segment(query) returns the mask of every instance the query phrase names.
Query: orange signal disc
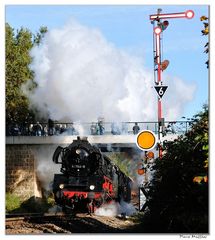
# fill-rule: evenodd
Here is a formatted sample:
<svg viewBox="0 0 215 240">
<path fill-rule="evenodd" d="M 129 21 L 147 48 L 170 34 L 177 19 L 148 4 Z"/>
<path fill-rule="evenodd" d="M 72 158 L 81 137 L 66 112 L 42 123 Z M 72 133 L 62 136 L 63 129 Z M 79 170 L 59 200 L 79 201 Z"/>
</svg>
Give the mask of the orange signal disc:
<svg viewBox="0 0 215 240">
<path fill-rule="evenodd" d="M 138 169 L 138 173 L 139 175 L 143 175 L 145 173 L 144 169 Z"/>
<path fill-rule="evenodd" d="M 157 140 L 156 142 L 156 137 L 154 133 L 152 131 L 148 130 L 144 130 L 142 131 L 137 135 L 137 139 L 136 143 L 139 148 L 143 150 L 149 150 L 153 148 L 154 148 L 154 145 L 155 147 Z"/>
<path fill-rule="evenodd" d="M 169 61 L 168 60 L 164 60 L 161 64 L 161 70 L 163 71 L 168 67 L 169 63 Z"/>
<path fill-rule="evenodd" d="M 147 152 L 147 157 L 150 159 L 154 158 L 154 153 L 150 151 L 151 152 Z"/>
</svg>

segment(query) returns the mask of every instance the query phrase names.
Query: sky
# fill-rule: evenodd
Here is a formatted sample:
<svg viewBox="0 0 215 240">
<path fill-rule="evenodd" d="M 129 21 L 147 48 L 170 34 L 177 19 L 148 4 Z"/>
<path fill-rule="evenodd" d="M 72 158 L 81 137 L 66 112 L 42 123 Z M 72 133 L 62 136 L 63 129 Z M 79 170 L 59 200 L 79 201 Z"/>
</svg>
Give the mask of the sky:
<svg viewBox="0 0 215 240">
<path fill-rule="evenodd" d="M 170 19 L 168 28 L 163 32 L 163 43 L 162 45 L 163 59 L 168 59 L 170 64 L 163 78 L 163 83 L 165 86 L 165 77 L 168 78 L 174 77 L 182 79 L 186 83 L 195 86 L 195 91 L 191 101 L 184 105 L 184 109 L 183 116 L 190 118 L 201 110 L 203 104 L 208 102 L 208 88 L 209 84 L 208 73 L 205 63 L 207 56 L 204 52 L 204 46 L 207 41 L 207 37 L 200 35 L 203 28 L 203 23 L 199 20 L 202 15 L 208 16 L 208 5 L 129 5 L 131 6 L 121 5 L 116 6 L 110 5 L 103 6 L 101 5 L 84 5 L 86 6 L 65 5 L 6 5 L 5 10 L 5 20 L 15 29 L 20 29 L 20 27 L 28 28 L 31 32 L 36 33 L 41 26 L 47 26 L 49 30 L 63 26 L 69 19 L 75 19 L 80 23 L 91 28 L 97 29 L 101 32 L 108 42 L 112 43 L 114 46 L 142 59 L 144 66 L 153 73 L 153 59 L 152 30 L 152 26 L 149 20 L 149 15 L 156 13 L 158 8 L 162 8 L 162 13 L 169 13 L 182 12 L 191 9 L 195 12 L 195 16 L 192 20 L 184 19 Z M 168 101 L 168 93 L 163 96 L 164 101 Z M 170 88 L 166 91 L 175 91 Z M 173 87 L 177 87 L 177 82 Z M 184 97 L 182 93 L 181 100 Z"/>
</svg>

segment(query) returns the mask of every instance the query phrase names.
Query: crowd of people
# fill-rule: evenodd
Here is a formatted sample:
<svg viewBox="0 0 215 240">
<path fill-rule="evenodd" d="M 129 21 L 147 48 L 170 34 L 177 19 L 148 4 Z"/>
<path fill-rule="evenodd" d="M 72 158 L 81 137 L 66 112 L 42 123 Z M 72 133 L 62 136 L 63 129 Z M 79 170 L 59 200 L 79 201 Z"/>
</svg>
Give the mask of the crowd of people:
<svg viewBox="0 0 215 240">
<path fill-rule="evenodd" d="M 50 136 L 63 134 L 68 135 L 79 135 L 78 131 L 75 127 L 73 123 L 55 123 L 53 120 L 49 119 L 47 123 L 43 123 L 37 122 L 34 124 L 24 124 L 20 125 L 16 124 L 6 126 L 6 136 Z M 129 134 L 133 133 L 134 135 L 138 134 L 140 130 L 140 128 L 137 123 L 135 123 L 131 131 L 128 130 L 128 124 L 126 123 L 114 123 L 116 122 L 111 123 L 110 130 L 106 131 L 104 122 L 103 121 L 99 121 L 97 122 L 92 122 L 89 128 L 89 134 L 94 135 L 99 135 L 110 134 L 114 135 Z"/>
<path fill-rule="evenodd" d="M 50 119 L 49 118 L 48 123 L 44 124 L 45 123 L 41 124 L 40 122 L 36 122 L 35 124 L 25 124 L 19 125 L 17 124 L 6 126 L 6 135 L 9 136 L 46 136 L 59 135 L 63 133 L 67 133 L 69 135 L 78 135 L 78 133 L 75 128 L 74 129 L 73 123 L 65 124 L 55 123 Z"/>
</svg>

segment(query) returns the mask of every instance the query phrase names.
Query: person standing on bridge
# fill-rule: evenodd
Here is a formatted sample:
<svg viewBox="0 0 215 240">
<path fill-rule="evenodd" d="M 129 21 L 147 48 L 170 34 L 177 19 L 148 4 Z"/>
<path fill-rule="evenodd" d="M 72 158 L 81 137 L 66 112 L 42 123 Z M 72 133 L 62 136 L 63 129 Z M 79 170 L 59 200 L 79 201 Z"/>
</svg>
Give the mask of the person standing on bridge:
<svg viewBox="0 0 215 240">
<path fill-rule="evenodd" d="M 140 127 L 139 127 L 137 122 L 135 122 L 135 125 L 133 127 L 133 134 L 135 135 L 139 133 L 140 129 Z"/>
<path fill-rule="evenodd" d="M 48 135 L 50 136 L 54 135 L 54 121 L 53 120 L 49 118 L 48 121 Z"/>
<path fill-rule="evenodd" d="M 38 121 L 35 126 L 34 124 L 34 129 L 36 137 L 37 136 L 41 136 L 42 135 L 42 131 L 43 127 L 42 126 Z"/>
<path fill-rule="evenodd" d="M 98 122 L 98 131 L 99 135 L 103 135 L 105 131 L 105 129 L 102 121 L 100 119 Z"/>
</svg>

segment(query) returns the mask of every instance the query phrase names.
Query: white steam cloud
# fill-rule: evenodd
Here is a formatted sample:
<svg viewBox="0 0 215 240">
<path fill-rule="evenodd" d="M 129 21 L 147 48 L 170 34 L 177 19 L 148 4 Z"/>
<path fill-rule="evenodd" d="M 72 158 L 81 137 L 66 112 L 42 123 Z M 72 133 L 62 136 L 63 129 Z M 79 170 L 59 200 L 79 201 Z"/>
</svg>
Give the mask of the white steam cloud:
<svg viewBox="0 0 215 240">
<path fill-rule="evenodd" d="M 56 148 L 56 145 L 55 145 L 44 148 L 40 147 L 34 149 L 34 154 L 36 162 L 35 161 L 35 166 L 36 174 L 40 182 L 42 188 L 46 190 L 47 191 L 51 191 L 52 189 L 52 185 L 54 177 L 54 174 L 59 174 L 60 172 L 60 166 L 62 165 L 56 164 L 52 161 L 52 157 L 54 152 Z"/>
<path fill-rule="evenodd" d="M 31 53 L 33 60 L 31 68 L 35 73 L 35 80 L 38 85 L 34 93 L 27 93 L 33 106 L 37 106 L 41 112 L 49 112 L 51 118 L 55 120 L 61 120 L 66 119 L 72 121 L 94 121 L 101 116 L 105 118 L 105 121 L 148 121 L 157 119 L 157 113 L 155 109 L 157 98 L 156 93 L 153 87 L 153 79 L 152 72 L 143 68 L 142 59 L 130 55 L 116 48 L 114 45 L 107 41 L 99 30 L 84 26 L 75 21 L 71 21 L 61 28 L 51 30 L 46 34 L 40 46 L 34 47 Z M 194 88 L 192 85 L 189 86 L 181 80 L 176 80 L 180 83 L 180 87 L 173 87 L 168 96 L 171 101 L 166 101 L 165 106 L 167 119 L 174 114 L 174 118 L 181 116 L 185 104 L 193 98 Z M 174 83 L 169 81 L 169 88 Z M 181 102 L 181 94 L 185 96 Z"/>
<path fill-rule="evenodd" d="M 137 211 L 134 206 L 130 203 L 128 203 L 122 200 L 120 203 L 116 202 L 108 203 L 101 206 L 100 208 L 96 209 L 95 214 L 99 216 L 108 216 L 113 217 L 118 215 L 119 214 L 125 214 L 126 216 L 130 216 L 136 213 Z"/>
</svg>

